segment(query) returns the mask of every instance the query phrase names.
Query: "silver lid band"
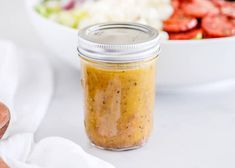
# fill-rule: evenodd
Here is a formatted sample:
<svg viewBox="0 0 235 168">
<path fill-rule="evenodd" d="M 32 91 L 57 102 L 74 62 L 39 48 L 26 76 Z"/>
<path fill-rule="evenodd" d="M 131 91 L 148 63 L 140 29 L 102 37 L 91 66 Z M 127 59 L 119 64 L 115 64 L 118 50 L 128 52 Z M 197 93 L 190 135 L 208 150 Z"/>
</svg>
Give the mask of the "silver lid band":
<svg viewBox="0 0 235 168">
<path fill-rule="evenodd" d="M 160 51 L 159 36 L 158 31 L 153 28 L 149 26 L 144 25 L 135 23 L 112 23 L 110 24 L 99 24 L 87 27 L 88 28 L 83 29 L 79 32 L 78 43 L 78 52 L 80 56 L 84 58 L 89 59 L 96 61 L 121 63 L 130 62 L 143 61 L 141 60 L 149 59 L 158 55 Z"/>
</svg>

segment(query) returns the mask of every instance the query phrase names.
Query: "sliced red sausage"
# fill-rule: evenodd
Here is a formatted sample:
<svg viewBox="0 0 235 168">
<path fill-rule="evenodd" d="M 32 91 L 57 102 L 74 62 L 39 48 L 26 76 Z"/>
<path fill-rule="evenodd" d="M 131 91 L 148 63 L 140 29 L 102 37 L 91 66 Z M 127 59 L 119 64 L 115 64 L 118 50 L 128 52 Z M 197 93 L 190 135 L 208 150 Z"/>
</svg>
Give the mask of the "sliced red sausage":
<svg viewBox="0 0 235 168">
<path fill-rule="evenodd" d="M 199 27 L 199 29 L 194 29 L 187 32 L 177 33 L 170 33 L 169 35 L 169 39 L 172 40 L 184 40 L 197 39 L 201 39 L 203 35 L 202 31 Z"/>
<path fill-rule="evenodd" d="M 185 14 L 190 16 L 198 18 L 202 18 L 207 15 L 214 15 L 219 13 L 219 10 L 211 1 L 207 0 L 194 0 L 190 2 L 186 2 L 184 1 L 181 6 Z"/>
<path fill-rule="evenodd" d="M 229 17 L 234 18 L 235 18 L 235 2 L 228 2 L 224 3 L 221 7 L 221 13 Z"/>
<path fill-rule="evenodd" d="M 186 31 L 190 30 L 194 28 L 198 25 L 198 23 L 197 19 L 189 16 L 185 16 L 183 12 L 179 10 L 177 10 L 168 20 L 164 21 L 163 28 L 165 31 L 170 32 L 179 32 Z"/>
<path fill-rule="evenodd" d="M 172 0 L 171 3 L 173 8 L 176 10 L 180 8 L 180 0 Z"/>
<path fill-rule="evenodd" d="M 225 4 L 225 0 L 211 0 L 212 3 L 215 3 L 213 4 L 219 7 L 223 6 Z"/>
<path fill-rule="evenodd" d="M 202 19 L 202 28 L 205 32 L 207 37 L 217 38 L 222 37 L 226 37 L 235 35 L 235 28 L 234 21 L 223 15 L 215 15 L 213 16 L 207 16 Z"/>
</svg>

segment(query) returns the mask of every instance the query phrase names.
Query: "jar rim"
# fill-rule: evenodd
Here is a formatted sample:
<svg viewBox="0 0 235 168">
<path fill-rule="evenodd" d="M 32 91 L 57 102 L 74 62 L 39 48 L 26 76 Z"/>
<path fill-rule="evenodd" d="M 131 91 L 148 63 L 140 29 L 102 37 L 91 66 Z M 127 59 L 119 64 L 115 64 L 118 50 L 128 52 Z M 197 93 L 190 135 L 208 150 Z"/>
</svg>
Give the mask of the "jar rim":
<svg viewBox="0 0 235 168">
<path fill-rule="evenodd" d="M 102 23 L 89 26 L 79 31 L 78 36 L 78 52 L 81 58 L 82 57 L 96 61 L 108 62 L 121 63 L 142 61 L 143 60 L 158 56 L 160 52 L 160 47 L 159 32 L 153 27 L 137 23 L 123 23 L 117 22 L 115 23 Z"/>
</svg>

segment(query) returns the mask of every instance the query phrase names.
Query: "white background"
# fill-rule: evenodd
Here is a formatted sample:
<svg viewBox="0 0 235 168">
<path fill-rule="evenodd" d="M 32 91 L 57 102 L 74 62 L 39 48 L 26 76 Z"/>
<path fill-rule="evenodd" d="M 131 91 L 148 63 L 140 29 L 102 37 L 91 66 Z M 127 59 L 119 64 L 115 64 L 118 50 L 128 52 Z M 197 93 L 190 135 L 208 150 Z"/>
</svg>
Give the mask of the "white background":
<svg viewBox="0 0 235 168">
<path fill-rule="evenodd" d="M 155 128 L 152 136 L 148 144 L 144 147 L 138 150 L 126 152 L 112 152 L 95 149 L 94 147 L 90 146 L 83 130 L 83 121 L 82 98 L 79 72 L 62 63 L 58 60 L 52 59 L 55 77 L 55 93 L 46 117 L 43 122 L 36 135 L 37 141 L 48 136 L 62 136 L 72 140 L 82 146 L 86 151 L 112 163 L 118 168 L 195 168 L 235 168 L 235 82 L 225 83 L 221 85 L 209 85 L 208 87 L 196 88 L 193 90 L 184 90 L 173 92 L 167 92 L 159 91 L 156 102 L 155 121 Z M 47 50 L 33 30 L 26 13 L 24 9 L 24 0 L 0 0 L 0 38 L 8 39 L 14 42 L 19 46 L 43 52 L 48 57 L 57 58 Z"/>
</svg>

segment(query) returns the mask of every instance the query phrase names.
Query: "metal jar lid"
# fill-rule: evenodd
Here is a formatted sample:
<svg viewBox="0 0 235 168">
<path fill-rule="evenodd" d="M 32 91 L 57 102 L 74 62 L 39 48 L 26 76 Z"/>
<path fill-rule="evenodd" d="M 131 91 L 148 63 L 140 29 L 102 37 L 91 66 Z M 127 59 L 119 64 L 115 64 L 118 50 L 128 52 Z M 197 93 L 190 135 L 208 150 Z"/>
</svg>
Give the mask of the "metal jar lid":
<svg viewBox="0 0 235 168">
<path fill-rule="evenodd" d="M 83 29 L 79 31 L 78 38 L 78 50 L 79 54 L 82 58 L 89 59 L 96 61 L 109 62 L 119 63 L 134 62 L 140 61 L 152 58 L 158 56 L 160 49 L 159 38 L 159 34 L 157 30 L 149 26 L 136 23 L 111 23 L 107 24 L 97 24 Z"/>
</svg>

